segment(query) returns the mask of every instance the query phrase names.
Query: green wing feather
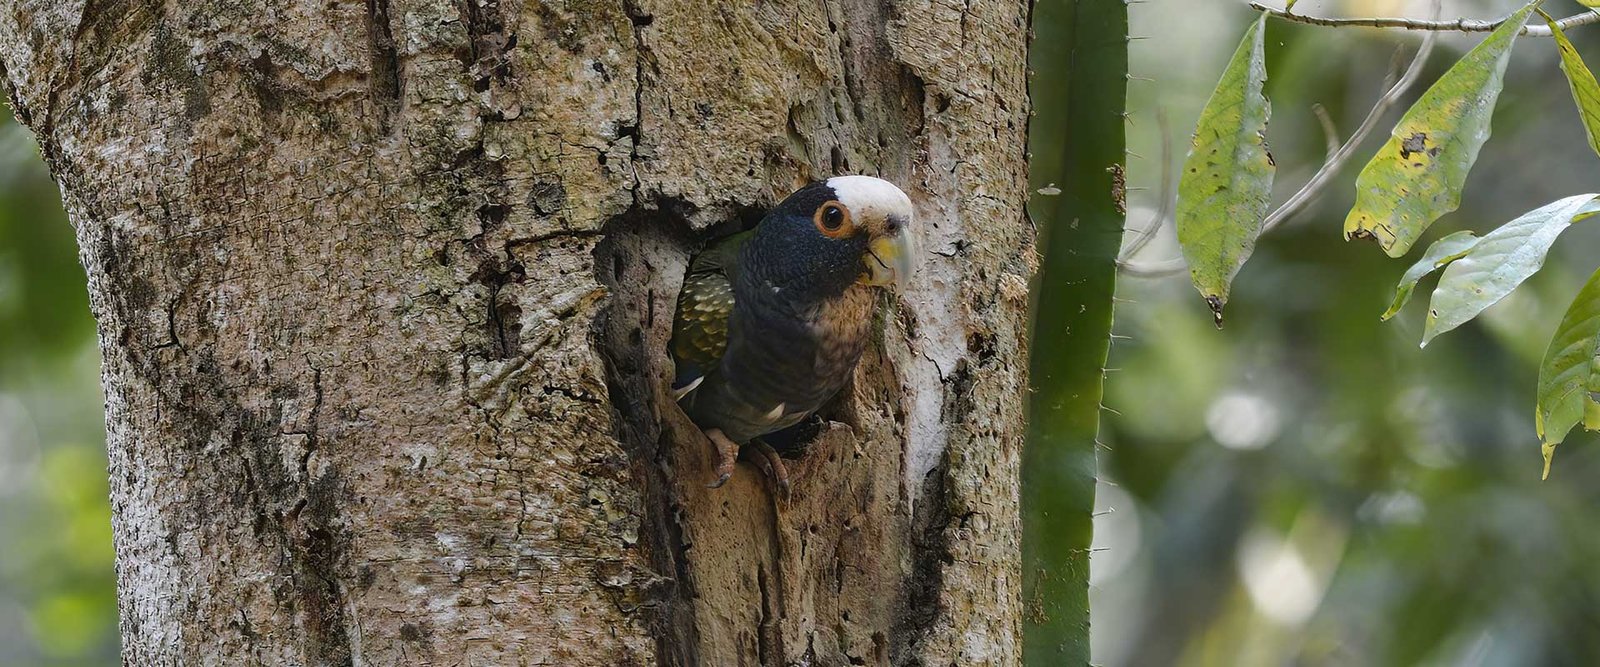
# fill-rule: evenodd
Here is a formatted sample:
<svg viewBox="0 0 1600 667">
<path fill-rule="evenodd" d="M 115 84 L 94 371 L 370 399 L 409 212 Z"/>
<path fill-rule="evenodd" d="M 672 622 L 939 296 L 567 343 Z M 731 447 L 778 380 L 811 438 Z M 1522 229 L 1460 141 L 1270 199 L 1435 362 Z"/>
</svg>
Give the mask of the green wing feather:
<svg viewBox="0 0 1600 667">
<path fill-rule="evenodd" d="M 728 337 L 728 323 L 735 301 L 731 280 L 737 271 L 739 249 L 754 233 L 747 231 L 727 237 L 699 254 L 692 263 L 679 296 L 670 350 L 678 367 L 674 387 L 687 387 L 716 367 L 726 349 Z"/>
</svg>

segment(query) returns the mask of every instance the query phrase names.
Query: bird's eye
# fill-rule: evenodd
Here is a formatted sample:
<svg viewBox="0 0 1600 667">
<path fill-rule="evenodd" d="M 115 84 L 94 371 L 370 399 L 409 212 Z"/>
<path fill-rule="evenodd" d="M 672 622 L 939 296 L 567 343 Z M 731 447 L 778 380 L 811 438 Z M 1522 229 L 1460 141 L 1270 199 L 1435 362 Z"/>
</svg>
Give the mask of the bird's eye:
<svg viewBox="0 0 1600 667">
<path fill-rule="evenodd" d="M 829 201 L 818 208 L 814 218 L 817 228 L 825 235 L 831 238 L 838 238 L 848 235 L 851 221 L 849 212 L 843 205 L 836 201 Z"/>
<path fill-rule="evenodd" d="M 827 229 L 834 230 L 842 226 L 844 222 L 844 213 L 842 209 L 836 206 L 829 206 L 824 209 L 824 225 Z"/>
</svg>

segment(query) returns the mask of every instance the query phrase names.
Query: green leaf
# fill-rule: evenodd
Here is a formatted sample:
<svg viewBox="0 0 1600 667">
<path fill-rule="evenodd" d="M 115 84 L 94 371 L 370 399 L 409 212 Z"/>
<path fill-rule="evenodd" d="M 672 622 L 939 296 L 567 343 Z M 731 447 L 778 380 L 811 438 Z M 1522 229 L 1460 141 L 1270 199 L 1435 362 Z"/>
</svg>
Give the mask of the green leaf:
<svg viewBox="0 0 1600 667">
<path fill-rule="evenodd" d="M 1262 93 L 1266 78 L 1264 58 L 1264 15 L 1248 29 L 1202 113 L 1179 185 L 1176 215 L 1177 234 L 1189 266 L 1194 285 L 1211 308 L 1219 325 L 1232 281 L 1253 250 L 1267 211 L 1275 167 L 1265 137 L 1271 106 Z"/>
<path fill-rule="evenodd" d="M 1567 77 L 1587 135 L 1591 148 L 1600 154 L 1600 84 L 1584 62 L 1576 49 L 1563 32 L 1555 19 L 1541 10 L 1540 13 L 1550 27 L 1561 57 L 1561 66 Z"/>
<path fill-rule="evenodd" d="M 1298 1 L 1299 0 L 1289 0 L 1286 2 L 1285 11 L 1286 13 L 1292 11 L 1293 8 Z M 1600 0 L 1593 0 L 1596 1 L 1600 1 Z"/>
<path fill-rule="evenodd" d="M 1511 49 L 1528 16 L 1543 0 L 1535 0 L 1509 17 L 1501 26 L 1457 63 L 1410 108 L 1391 133 L 1391 138 L 1358 175 L 1356 203 L 1344 224 L 1345 238 L 1373 238 L 1392 258 L 1404 255 L 1434 220 L 1458 208 L 1462 188 L 1483 144 L 1489 139 L 1491 116 L 1503 84 L 1503 77 Z"/>
<path fill-rule="evenodd" d="M 1543 476 L 1548 477 L 1550 461 L 1555 446 L 1563 441 L 1570 430 L 1581 421 L 1588 430 L 1600 430 L 1600 402 L 1596 401 L 1600 391 L 1600 271 L 1596 271 L 1582 288 L 1563 317 L 1541 363 L 1537 394 L 1536 427 L 1543 446 L 1545 462 Z"/>
<path fill-rule="evenodd" d="M 1424 346 L 1435 337 L 1463 324 L 1503 298 L 1540 269 L 1553 242 L 1582 213 L 1592 205 L 1597 195 L 1587 194 L 1563 199 L 1530 212 L 1485 235 L 1466 255 L 1448 266 L 1433 294 L 1422 340 Z"/>
<path fill-rule="evenodd" d="M 1381 316 L 1381 320 L 1387 321 L 1399 312 L 1408 301 L 1418 282 L 1429 274 L 1466 255 L 1479 240 L 1472 231 L 1458 231 L 1435 241 L 1418 261 L 1406 271 L 1397 286 L 1395 296 L 1390 306 Z"/>
</svg>

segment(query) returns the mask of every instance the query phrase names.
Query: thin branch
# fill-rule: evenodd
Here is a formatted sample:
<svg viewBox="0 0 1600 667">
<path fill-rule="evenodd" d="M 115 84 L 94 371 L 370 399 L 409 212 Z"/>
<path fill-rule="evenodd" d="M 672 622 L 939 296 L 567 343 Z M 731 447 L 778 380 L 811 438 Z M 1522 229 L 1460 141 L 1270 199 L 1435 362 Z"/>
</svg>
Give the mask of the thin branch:
<svg viewBox="0 0 1600 667">
<path fill-rule="evenodd" d="M 1170 217 L 1175 199 L 1175 185 L 1172 180 L 1171 169 L 1173 142 L 1170 127 L 1169 119 L 1164 108 L 1157 107 L 1156 113 L 1161 144 L 1161 177 L 1159 194 L 1160 204 L 1155 214 L 1132 241 L 1127 244 L 1119 254 L 1119 265 L 1124 264 L 1144 248 L 1156 235 Z"/>
<path fill-rule="evenodd" d="M 1306 184 L 1283 204 L 1265 218 L 1262 229 L 1263 234 L 1280 225 L 1298 213 L 1307 205 L 1319 197 L 1353 155 L 1360 145 L 1378 126 L 1387 112 L 1404 96 L 1420 77 L 1439 33 L 1431 32 L 1424 37 L 1422 44 L 1405 72 L 1376 103 L 1361 124 L 1337 152 L 1330 156 Z M 1435 15 L 1440 9 L 1440 2 L 1435 0 L 1434 7 Z"/>
<path fill-rule="evenodd" d="M 1154 278 L 1165 277 L 1178 274 L 1187 270 L 1188 266 L 1184 258 L 1179 258 L 1150 262 L 1119 261 L 1118 268 L 1122 274 L 1135 277 Z"/>
<path fill-rule="evenodd" d="M 1252 0 L 1249 7 L 1287 21 L 1330 27 L 1360 27 L 1393 28 L 1417 31 L 1476 32 L 1491 32 L 1500 26 L 1505 20 L 1490 21 L 1462 18 L 1450 20 L 1424 20 L 1384 17 L 1340 18 L 1317 17 L 1291 13 L 1285 10 L 1273 8 Z M 1591 11 L 1562 19 L 1556 23 L 1564 30 L 1579 26 L 1600 23 L 1600 12 Z M 1550 37 L 1553 33 L 1547 25 L 1526 25 L 1520 34 L 1538 37 Z"/>
<path fill-rule="evenodd" d="M 1326 159 L 1331 160 L 1341 148 L 1341 144 L 1335 124 L 1325 108 L 1320 104 L 1314 104 L 1312 110 L 1323 130 L 1326 144 Z"/>
<path fill-rule="evenodd" d="M 1187 270 L 1186 262 L 1182 257 L 1155 262 L 1134 261 L 1133 257 L 1145 247 L 1167 223 L 1171 217 L 1176 200 L 1176 184 L 1172 178 L 1173 142 L 1169 119 L 1164 108 L 1158 107 L 1156 112 L 1159 130 L 1162 141 L 1160 203 L 1158 210 L 1144 229 L 1119 255 L 1117 262 L 1118 270 L 1123 274 L 1136 277 L 1157 278 L 1178 274 Z"/>
</svg>

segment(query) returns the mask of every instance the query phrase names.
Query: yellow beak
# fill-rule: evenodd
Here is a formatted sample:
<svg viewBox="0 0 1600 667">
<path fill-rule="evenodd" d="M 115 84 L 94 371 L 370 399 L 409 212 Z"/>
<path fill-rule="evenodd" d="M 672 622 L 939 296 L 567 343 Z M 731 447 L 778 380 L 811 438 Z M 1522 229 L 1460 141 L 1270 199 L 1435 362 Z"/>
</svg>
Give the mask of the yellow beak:
<svg viewBox="0 0 1600 667">
<path fill-rule="evenodd" d="M 906 229 L 902 229 L 899 233 L 875 239 L 869 243 L 868 253 L 864 259 L 865 270 L 858 282 L 874 286 L 893 286 L 902 290 L 908 285 L 917 255 L 914 241 Z"/>
</svg>

